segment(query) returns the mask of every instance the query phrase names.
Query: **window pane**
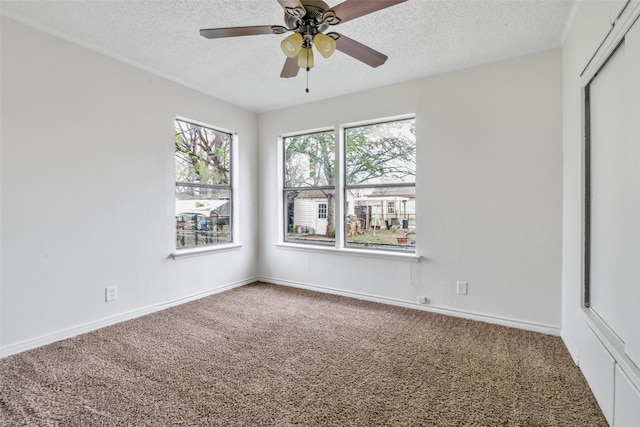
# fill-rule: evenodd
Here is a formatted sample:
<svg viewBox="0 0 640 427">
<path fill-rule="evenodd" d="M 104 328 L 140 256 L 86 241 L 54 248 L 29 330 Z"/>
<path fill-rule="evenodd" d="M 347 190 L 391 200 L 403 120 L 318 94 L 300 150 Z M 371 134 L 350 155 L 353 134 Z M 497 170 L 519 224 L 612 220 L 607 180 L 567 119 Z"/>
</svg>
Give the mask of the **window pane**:
<svg viewBox="0 0 640 427">
<path fill-rule="evenodd" d="M 350 128 L 345 129 L 346 161 L 346 174 L 345 181 L 347 185 L 362 184 L 415 183 L 416 160 L 415 151 L 416 146 L 415 133 L 415 119 L 398 121 Z"/>
<path fill-rule="evenodd" d="M 327 204 L 325 203 L 318 203 L 318 218 L 321 219 L 326 219 L 327 217 Z"/>
<path fill-rule="evenodd" d="M 366 187 L 368 188 L 346 189 L 346 217 L 345 222 L 346 246 L 354 248 L 368 248 L 415 252 L 416 235 L 415 230 L 415 210 L 416 206 L 415 187 Z M 393 212 L 390 212 L 389 206 L 394 206 Z"/>
<path fill-rule="evenodd" d="M 176 220 L 176 248 L 185 248 L 231 242 L 231 190 L 184 186 L 176 185 L 176 192 L 175 214 Z"/>
<path fill-rule="evenodd" d="M 284 138 L 285 158 L 285 187 L 289 188 L 294 187 L 307 187 L 330 186 L 334 186 L 334 131 L 324 132 L 288 137 Z"/>
<path fill-rule="evenodd" d="M 231 134 L 200 126 L 180 120 L 176 120 L 175 150 L 176 182 L 183 183 L 193 183 L 211 185 L 230 185 Z"/>
<path fill-rule="evenodd" d="M 299 242 L 335 245 L 334 211 L 334 190 L 290 190 L 285 192 L 287 223 L 287 227 L 285 235 L 285 240 L 291 242 Z"/>
</svg>

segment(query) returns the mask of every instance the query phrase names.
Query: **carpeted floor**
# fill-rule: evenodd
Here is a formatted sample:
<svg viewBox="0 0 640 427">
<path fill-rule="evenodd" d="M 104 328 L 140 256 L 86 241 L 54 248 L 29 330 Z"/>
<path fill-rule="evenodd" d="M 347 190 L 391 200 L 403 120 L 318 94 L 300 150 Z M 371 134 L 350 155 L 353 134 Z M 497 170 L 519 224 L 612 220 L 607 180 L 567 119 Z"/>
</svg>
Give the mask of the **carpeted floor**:
<svg viewBox="0 0 640 427">
<path fill-rule="evenodd" d="M 314 292 L 258 283 L 249 285 L 0 360 L 0 426 L 291 426 L 603 426 L 607 425 L 585 381 L 558 337 Z"/>
</svg>

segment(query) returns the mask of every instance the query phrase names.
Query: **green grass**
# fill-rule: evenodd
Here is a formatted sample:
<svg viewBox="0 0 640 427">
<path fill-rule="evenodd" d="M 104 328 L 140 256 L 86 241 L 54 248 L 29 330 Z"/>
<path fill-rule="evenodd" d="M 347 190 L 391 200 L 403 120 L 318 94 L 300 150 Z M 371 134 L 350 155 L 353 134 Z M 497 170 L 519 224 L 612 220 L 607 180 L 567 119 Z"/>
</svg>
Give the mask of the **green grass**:
<svg viewBox="0 0 640 427">
<path fill-rule="evenodd" d="M 347 237 L 347 242 L 360 243 L 368 242 L 369 243 L 397 244 L 397 237 L 405 237 L 406 231 L 404 230 L 393 229 L 391 230 L 376 230 L 375 233 L 371 230 L 368 230 L 363 234 L 355 236 L 351 236 Z"/>
<path fill-rule="evenodd" d="M 400 244 L 397 240 L 398 237 L 404 237 L 409 230 L 399 229 L 393 229 L 389 230 L 384 229 L 380 230 L 376 230 L 375 233 L 371 230 L 366 230 L 364 234 L 347 237 L 347 246 L 356 247 L 364 247 L 413 250 L 416 244 Z M 336 240 L 320 235 L 297 234 L 289 233 L 289 241 L 311 242 L 325 244 L 332 244 Z"/>
</svg>

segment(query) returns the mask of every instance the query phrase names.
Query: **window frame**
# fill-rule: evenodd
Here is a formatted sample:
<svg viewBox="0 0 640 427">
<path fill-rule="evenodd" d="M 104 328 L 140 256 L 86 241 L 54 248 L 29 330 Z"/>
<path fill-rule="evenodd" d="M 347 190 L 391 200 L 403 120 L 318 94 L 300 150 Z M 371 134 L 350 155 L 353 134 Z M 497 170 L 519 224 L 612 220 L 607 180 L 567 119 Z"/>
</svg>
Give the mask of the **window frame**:
<svg viewBox="0 0 640 427">
<path fill-rule="evenodd" d="M 336 139 L 336 132 L 335 128 L 319 128 L 301 132 L 297 132 L 279 136 L 278 139 L 278 144 L 281 154 L 282 167 L 280 169 L 280 185 L 282 186 L 281 193 L 282 224 L 279 228 L 281 229 L 281 241 L 289 244 L 312 245 L 323 247 L 335 247 L 335 241 L 327 243 L 299 240 L 292 240 L 288 238 L 288 232 L 289 223 L 287 198 L 289 192 L 298 191 L 333 191 L 334 195 L 334 200 L 336 195 L 335 180 L 337 175 L 336 160 L 336 153 L 338 142 Z M 334 182 L 332 185 L 310 186 L 287 186 L 286 180 L 287 164 L 287 151 L 286 142 L 288 138 L 293 138 L 330 132 L 333 133 L 333 142 L 334 146 L 333 155 Z M 334 229 L 337 215 L 336 203 L 334 202 Z M 314 215 L 317 219 L 318 213 L 314 207 Z M 328 212 L 328 202 L 327 204 L 327 214 Z"/>
<path fill-rule="evenodd" d="M 317 218 L 320 219 L 327 219 L 327 217 L 328 203 L 318 202 L 317 207 L 318 205 L 318 209 Z"/>
<path fill-rule="evenodd" d="M 387 214 L 395 214 L 395 201 L 388 201 L 387 200 L 386 205 Z"/>
<path fill-rule="evenodd" d="M 229 136 L 229 147 L 228 151 L 229 161 L 228 185 L 214 184 L 206 184 L 192 183 L 177 181 L 177 171 L 174 165 L 174 207 L 177 200 L 175 196 L 175 189 L 178 187 L 185 187 L 200 188 L 210 190 L 219 190 L 228 191 L 229 195 L 229 240 L 221 242 L 214 242 L 206 244 L 183 247 L 177 247 L 177 228 L 174 221 L 174 231 L 173 235 L 174 251 L 171 255 L 175 259 L 213 252 L 225 251 L 235 249 L 243 246 L 237 243 L 238 235 L 236 216 L 237 192 L 235 187 L 236 177 L 236 156 L 238 137 L 236 132 L 217 126 L 180 116 L 174 117 L 174 139 L 177 132 L 177 121 L 179 121 L 194 126 L 211 130 L 218 133 L 222 133 Z M 175 159 L 176 151 L 174 146 L 173 154 L 175 166 Z"/>
<path fill-rule="evenodd" d="M 278 137 L 278 148 L 282 165 L 280 169 L 280 180 L 281 202 L 279 208 L 281 212 L 279 229 L 282 230 L 276 246 L 285 249 L 350 255 L 362 257 L 377 258 L 419 262 L 418 245 L 412 245 L 411 250 L 380 248 L 376 247 L 366 248 L 347 246 L 347 215 L 349 204 L 346 194 L 349 189 L 378 187 L 383 188 L 396 188 L 407 187 L 412 188 L 415 195 L 416 182 L 407 183 L 375 184 L 346 184 L 346 141 L 345 130 L 355 127 L 391 123 L 399 121 L 412 120 L 415 126 L 416 114 L 405 114 L 396 116 L 342 124 L 335 128 L 331 129 L 326 128 L 314 129 L 287 134 L 283 134 Z M 330 245 L 319 245 L 313 242 L 295 241 L 287 240 L 288 222 L 287 192 L 293 189 L 286 186 L 286 149 L 285 142 L 286 138 L 322 132 L 334 131 L 334 185 L 326 187 L 334 190 L 334 215 L 335 243 Z M 398 204 L 395 202 L 394 213 L 398 213 Z M 417 139 L 415 145 L 415 154 L 417 157 Z M 415 172 L 417 177 L 417 159 Z M 418 200 L 416 195 L 413 200 Z M 417 211 L 417 205 L 413 208 Z"/>
<path fill-rule="evenodd" d="M 346 133 L 349 129 L 404 121 L 413 120 L 415 127 L 415 115 L 405 115 L 380 119 L 376 119 L 342 125 L 341 128 L 341 153 L 340 151 L 342 161 L 340 175 L 342 180 L 343 214 L 341 217 L 342 223 L 342 248 L 348 250 L 357 250 L 390 253 L 417 254 L 417 248 L 415 244 L 411 246 L 407 246 L 403 248 L 383 248 L 369 247 L 359 248 L 353 245 L 349 245 L 347 239 L 347 227 L 346 212 L 348 212 L 348 202 L 347 191 L 352 190 L 376 188 L 382 189 L 399 188 L 416 188 L 416 179 L 411 183 L 403 183 L 399 182 L 374 184 L 370 183 L 348 184 L 346 181 L 347 162 L 346 149 L 347 140 Z M 417 139 L 414 147 L 417 154 Z M 386 211 L 386 206 L 381 208 L 383 213 Z M 406 250 L 411 247 L 414 250 Z M 417 168 L 417 158 L 416 160 L 416 170 Z"/>
</svg>

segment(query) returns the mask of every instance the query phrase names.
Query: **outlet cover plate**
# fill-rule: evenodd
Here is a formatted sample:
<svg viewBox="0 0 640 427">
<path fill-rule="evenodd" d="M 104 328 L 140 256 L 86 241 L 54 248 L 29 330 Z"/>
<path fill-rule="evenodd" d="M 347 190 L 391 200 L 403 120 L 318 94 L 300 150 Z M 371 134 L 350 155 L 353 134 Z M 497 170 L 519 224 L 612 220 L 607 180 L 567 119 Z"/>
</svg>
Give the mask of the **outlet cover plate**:
<svg viewBox="0 0 640 427">
<path fill-rule="evenodd" d="M 105 288 L 105 294 L 106 302 L 112 301 L 117 299 L 117 286 L 113 286 Z"/>
<path fill-rule="evenodd" d="M 467 295 L 468 291 L 468 282 L 466 281 L 457 281 L 457 294 L 466 295 Z"/>
</svg>

